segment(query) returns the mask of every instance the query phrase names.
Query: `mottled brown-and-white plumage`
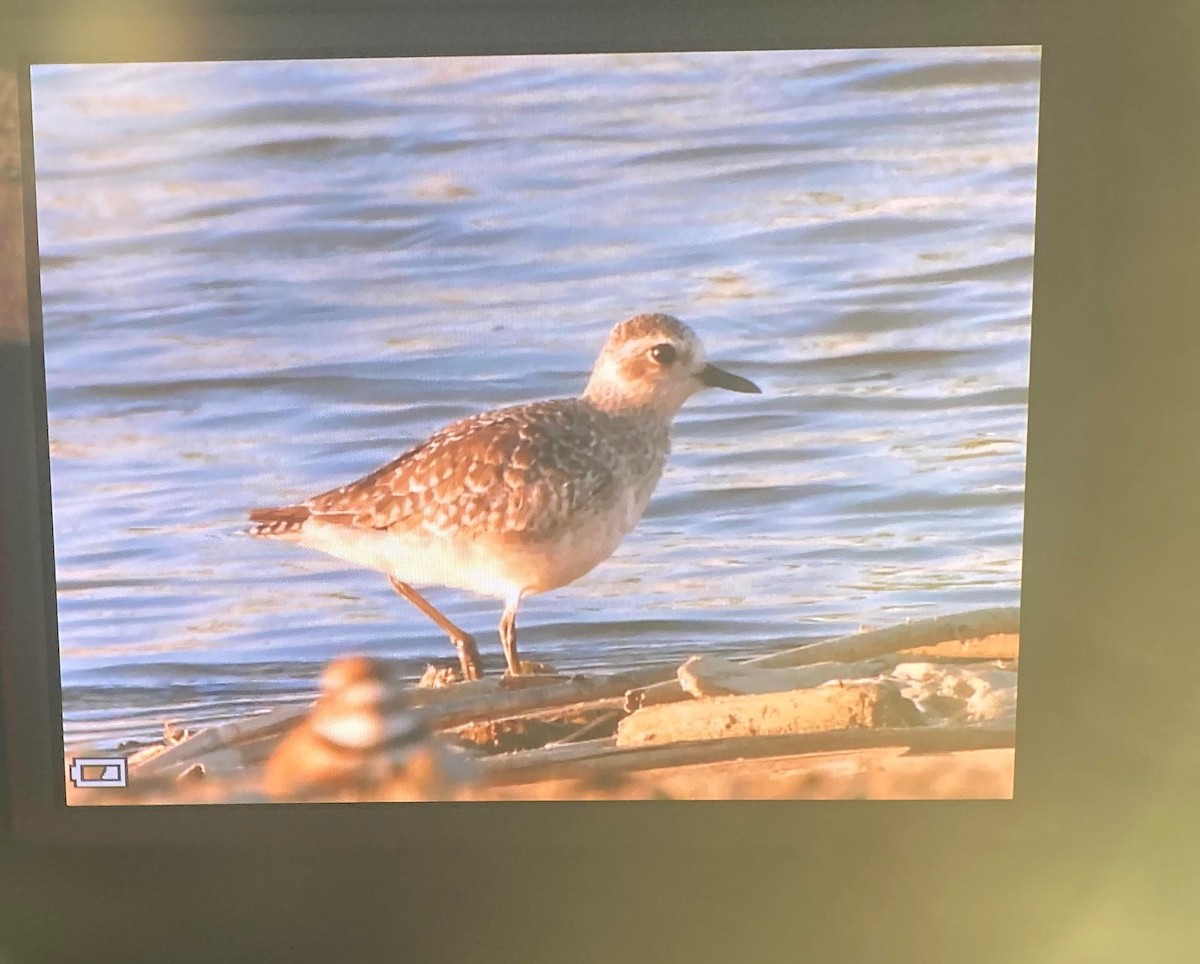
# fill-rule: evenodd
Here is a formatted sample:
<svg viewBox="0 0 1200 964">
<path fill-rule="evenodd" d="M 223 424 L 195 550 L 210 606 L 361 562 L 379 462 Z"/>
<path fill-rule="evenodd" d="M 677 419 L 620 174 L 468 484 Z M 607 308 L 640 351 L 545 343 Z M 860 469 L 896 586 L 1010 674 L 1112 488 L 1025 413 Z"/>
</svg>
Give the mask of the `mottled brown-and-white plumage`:
<svg viewBox="0 0 1200 964">
<path fill-rule="evenodd" d="M 615 326 L 581 396 L 535 402 L 490 411 L 452 423 L 369 475 L 291 506 L 252 511 L 252 535 L 288 538 L 348 561 L 388 573 L 394 586 L 444 627 L 461 649 L 474 650 L 474 641 L 417 595 L 411 585 L 443 585 L 494 595 L 506 601 L 501 627 L 510 671 L 519 672 L 515 659 L 515 612 L 521 597 L 559 587 L 580 577 L 610 555 L 639 520 L 666 463 L 671 420 L 688 397 L 707 386 L 757 393 L 752 383 L 709 365 L 702 346 L 691 328 L 667 315 L 638 315 Z"/>
<path fill-rule="evenodd" d="M 365 530 L 389 530 L 399 533 L 418 528 L 449 538 L 462 531 L 535 538 L 554 534 L 585 511 L 604 511 L 617 499 L 617 474 L 643 476 L 659 467 L 669 445 L 667 427 L 629 415 L 604 412 L 575 397 L 513 406 L 472 416 L 450 424 L 384 466 L 356 481 L 314 496 L 299 506 L 257 512 L 261 520 L 252 531 L 255 535 L 285 535 L 298 532 L 309 519 Z"/>
</svg>

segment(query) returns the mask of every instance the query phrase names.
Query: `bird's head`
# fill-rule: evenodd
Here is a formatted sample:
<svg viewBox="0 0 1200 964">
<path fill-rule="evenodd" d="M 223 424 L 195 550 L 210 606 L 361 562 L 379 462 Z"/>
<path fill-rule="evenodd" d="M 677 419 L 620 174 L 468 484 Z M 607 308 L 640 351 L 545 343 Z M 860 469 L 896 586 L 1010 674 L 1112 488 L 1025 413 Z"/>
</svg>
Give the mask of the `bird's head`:
<svg viewBox="0 0 1200 964">
<path fill-rule="evenodd" d="M 760 389 L 751 382 L 709 363 L 704 348 L 695 332 L 687 325 L 675 318 L 664 314 L 643 314 L 627 319 L 614 327 L 593 368 L 584 396 L 598 407 L 608 410 L 652 408 L 670 419 L 687 399 L 704 388 L 713 387 L 744 393 L 759 393 Z"/>
</svg>

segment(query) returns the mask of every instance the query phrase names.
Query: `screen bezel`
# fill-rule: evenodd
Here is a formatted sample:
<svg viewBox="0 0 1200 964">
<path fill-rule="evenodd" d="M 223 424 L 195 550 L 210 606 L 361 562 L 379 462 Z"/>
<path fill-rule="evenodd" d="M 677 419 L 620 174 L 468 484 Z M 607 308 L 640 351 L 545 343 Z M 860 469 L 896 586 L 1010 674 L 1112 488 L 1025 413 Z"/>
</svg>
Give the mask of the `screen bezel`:
<svg viewBox="0 0 1200 964">
<path fill-rule="evenodd" d="M 1071 123 L 1062 76 L 1089 70 L 1086 44 L 1056 31 L 1033 4 L 1003 3 L 849 5 L 825 2 L 798 7 L 712 3 L 675 9 L 615 2 L 566 10 L 526 3 L 439 5 L 411 2 L 389 14 L 261 16 L 216 15 L 26 20 L 18 24 L 4 67 L 16 76 L 23 223 L 3 226 L 26 259 L 22 272 L 28 306 L 18 323 L 11 371 L 26 374 L 0 383 L 0 409 L 16 413 L 0 429 L 10 471 L 5 471 L 3 558 L 28 563 L 7 572 L 11 604 L 2 616 L 0 664 L 12 822 L 18 837 L 49 842 L 275 842 L 291 845 L 305 839 L 399 843 L 451 838 L 465 847 L 536 835 L 546 842 L 568 845 L 579 834 L 633 844 L 719 835 L 725 842 L 758 838 L 766 826 L 789 827 L 780 843 L 812 831 L 793 822 L 803 802 L 604 804 L 316 804 L 137 807 L 67 807 L 63 784 L 49 467 L 30 113 L 29 66 L 36 63 L 699 50 L 1038 45 L 1042 47 L 1042 88 L 1033 313 L 1038 317 L 1048 287 L 1062 300 L 1054 275 L 1055 256 L 1080 231 L 1043 202 L 1060 188 L 1061 152 L 1070 149 L 1071 132 L 1044 123 L 1048 106 L 1059 124 Z M 1015 801 L 962 802 L 963 814 L 1014 814 L 1037 776 L 1024 744 L 1039 715 L 1039 687 L 1025 687 L 1045 669 L 1033 648 L 1023 671 Z M 948 804 L 845 803 L 838 816 L 873 821 L 900 808 L 912 819 L 944 827 Z M 1036 380 L 1055 363 L 1040 358 L 1042 339 L 1034 321 L 1030 399 L 1045 391 Z M 1029 597 L 1027 562 L 1022 590 L 1023 630 L 1036 643 L 1038 596 Z M 1029 559 L 1029 519 L 1038 515 L 1036 475 L 1027 474 L 1025 555 Z M 1038 408 L 1030 403 L 1029 453 L 1036 453 Z M 823 822 L 833 816 L 810 803 L 803 821 Z M 745 824 L 746 807 L 755 807 L 755 825 Z M 547 808 L 560 815 L 547 823 Z"/>
</svg>

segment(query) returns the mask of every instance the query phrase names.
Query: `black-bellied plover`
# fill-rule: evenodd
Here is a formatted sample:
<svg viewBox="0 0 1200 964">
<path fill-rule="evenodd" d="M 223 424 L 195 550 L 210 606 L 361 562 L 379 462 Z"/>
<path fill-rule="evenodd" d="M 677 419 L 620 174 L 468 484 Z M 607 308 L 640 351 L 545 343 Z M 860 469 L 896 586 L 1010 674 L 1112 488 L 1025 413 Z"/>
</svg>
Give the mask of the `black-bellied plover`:
<svg viewBox="0 0 1200 964">
<path fill-rule="evenodd" d="M 458 652 L 464 677 L 475 680 L 482 673 L 476 641 L 419 594 L 413 585 L 451 587 L 497 597 L 505 602 L 499 631 L 509 674 L 520 674 L 515 620 L 521 598 L 565 586 L 607 559 L 640 519 L 665 466 L 672 420 L 686 399 L 707 386 L 758 394 L 757 385 L 708 363 L 703 346 L 691 328 L 667 314 L 642 314 L 617 324 L 603 347 L 582 395 L 496 409 L 452 423 L 369 475 L 295 505 L 251 511 L 252 535 L 287 539 L 386 574 L 394 588 L 445 631 Z"/>
</svg>

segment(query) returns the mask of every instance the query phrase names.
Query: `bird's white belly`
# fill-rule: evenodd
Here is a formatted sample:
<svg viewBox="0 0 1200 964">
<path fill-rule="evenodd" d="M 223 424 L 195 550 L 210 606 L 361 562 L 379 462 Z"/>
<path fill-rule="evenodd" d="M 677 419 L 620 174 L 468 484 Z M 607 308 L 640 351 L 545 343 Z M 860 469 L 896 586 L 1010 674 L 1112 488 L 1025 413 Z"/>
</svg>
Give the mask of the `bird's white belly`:
<svg viewBox="0 0 1200 964">
<path fill-rule="evenodd" d="M 640 508 L 632 519 L 629 511 L 598 514 L 584 518 L 555 538 L 522 544 L 518 557 L 508 562 L 524 594 L 535 594 L 563 586 L 581 577 L 612 555 L 624 537 L 636 524 L 641 514 Z"/>
<path fill-rule="evenodd" d="M 642 516 L 655 480 L 629 489 L 606 511 L 580 514 L 552 534 L 533 539 L 518 533 L 499 535 L 458 530 L 447 535 L 418 528 L 399 534 L 383 530 L 362 530 L 309 519 L 301 528 L 300 543 L 353 564 L 381 571 L 399 580 L 418 586 L 445 586 L 505 599 L 547 591 L 573 582 L 609 557 Z"/>
<path fill-rule="evenodd" d="M 310 520 L 304 524 L 300 540 L 302 544 L 348 562 L 385 573 L 401 581 L 418 586 L 446 586 L 506 598 L 512 587 L 485 544 L 481 541 L 440 536 L 419 528 L 401 535 L 384 530 L 361 530 Z"/>
</svg>

